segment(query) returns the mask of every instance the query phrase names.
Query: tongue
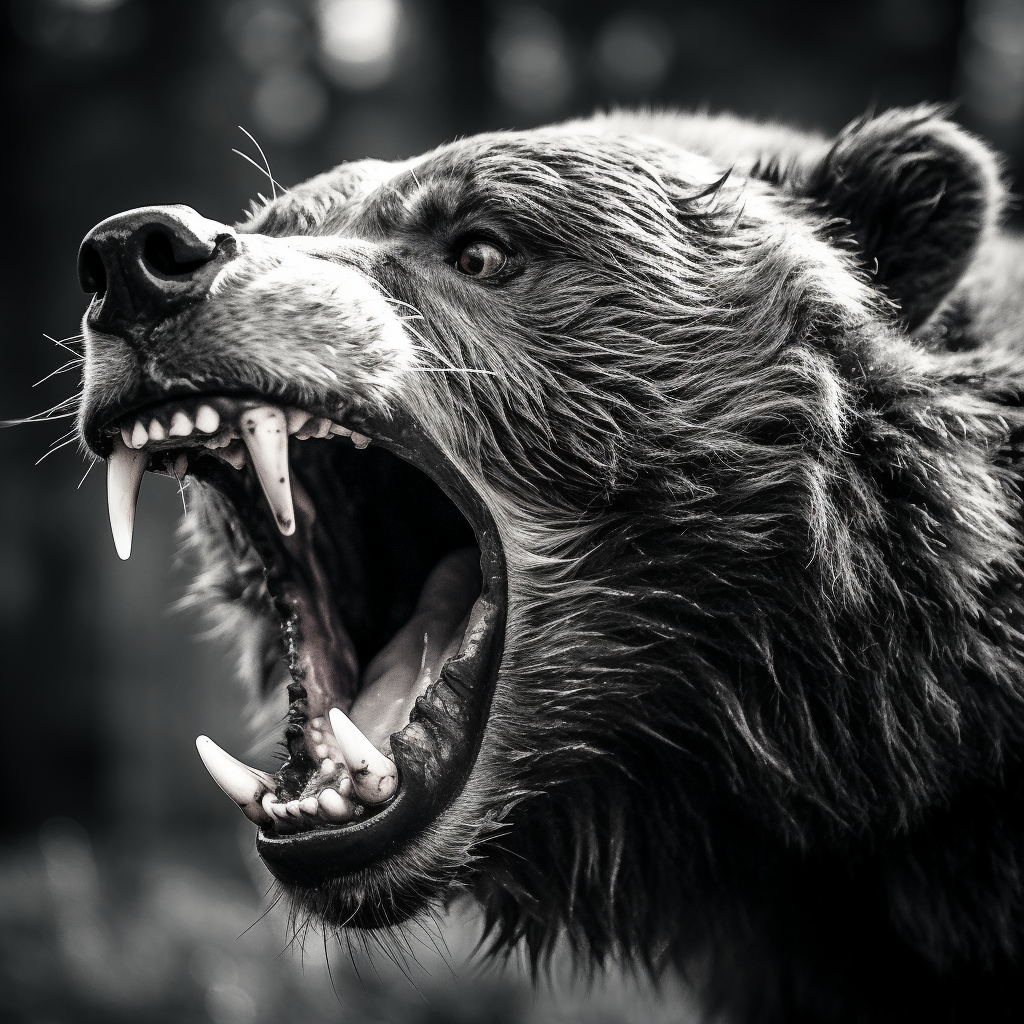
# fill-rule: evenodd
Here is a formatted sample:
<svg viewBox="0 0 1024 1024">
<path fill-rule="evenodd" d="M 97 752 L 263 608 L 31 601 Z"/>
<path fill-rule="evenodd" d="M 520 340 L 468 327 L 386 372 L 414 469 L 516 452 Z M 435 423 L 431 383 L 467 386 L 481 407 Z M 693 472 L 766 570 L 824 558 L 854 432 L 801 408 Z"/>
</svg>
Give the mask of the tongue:
<svg viewBox="0 0 1024 1024">
<path fill-rule="evenodd" d="M 441 559 L 425 582 L 412 617 L 367 666 L 360 691 L 348 715 L 377 748 L 383 748 L 389 736 L 405 727 L 416 700 L 437 677 L 444 663 L 458 652 L 473 603 L 480 592 L 482 582 L 479 566 L 479 549 L 472 547 L 452 552 Z"/>
</svg>

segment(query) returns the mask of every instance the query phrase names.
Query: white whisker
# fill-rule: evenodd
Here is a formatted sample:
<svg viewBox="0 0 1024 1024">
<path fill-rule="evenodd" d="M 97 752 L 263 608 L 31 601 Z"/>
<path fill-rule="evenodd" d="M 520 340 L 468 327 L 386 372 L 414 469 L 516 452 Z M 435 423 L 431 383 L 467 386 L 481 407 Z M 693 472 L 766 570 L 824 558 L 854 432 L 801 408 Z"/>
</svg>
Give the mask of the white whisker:
<svg viewBox="0 0 1024 1024">
<path fill-rule="evenodd" d="M 76 490 L 80 489 L 91 471 L 100 460 L 96 459 L 90 462 L 84 474 L 76 488 Z"/>
<path fill-rule="evenodd" d="M 273 199 L 277 200 L 277 188 L 281 189 L 282 194 L 287 194 L 288 190 L 282 186 L 274 179 L 266 156 L 261 146 L 252 134 L 240 125 L 238 127 L 252 142 L 256 147 L 264 163 L 262 168 L 254 161 L 245 154 L 236 149 L 231 150 L 250 162 L 258 170 L 265 174 L 271 185 L 272 189 Z"/>
<path fill-rule="evenodd" d="M 73 436 L 69 437 L 61 443 L 50 447 L 36 462 L 34 465 L 38 466 L 44 460 L 55 452 L 73 443 L 77 440 L 77 431 L 75 431 Z"/>
</svg>

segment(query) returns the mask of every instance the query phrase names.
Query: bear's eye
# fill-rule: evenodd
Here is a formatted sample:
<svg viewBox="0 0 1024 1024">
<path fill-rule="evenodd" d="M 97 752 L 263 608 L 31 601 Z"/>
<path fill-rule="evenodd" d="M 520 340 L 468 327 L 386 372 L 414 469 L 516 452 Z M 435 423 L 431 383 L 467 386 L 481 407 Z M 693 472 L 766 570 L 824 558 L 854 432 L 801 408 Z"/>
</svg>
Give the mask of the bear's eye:
<svg viewBox="0 0 1024 1024">
<path fill-rule="evenodd" d="M 462 273 L 475 278 L 487 278 L 493 276 L 503 269 L 507 261 L 504 253 L 496 246 L 488 241 L 476 240 L 463 247 L 456 265 Z"/>
</svg>

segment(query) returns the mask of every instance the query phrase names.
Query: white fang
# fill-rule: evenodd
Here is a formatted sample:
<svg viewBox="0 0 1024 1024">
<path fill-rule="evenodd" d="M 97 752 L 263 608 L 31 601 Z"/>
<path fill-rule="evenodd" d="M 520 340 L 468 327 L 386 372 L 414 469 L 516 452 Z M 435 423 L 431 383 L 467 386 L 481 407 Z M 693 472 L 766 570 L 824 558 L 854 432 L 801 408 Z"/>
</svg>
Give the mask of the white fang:
<svg viewBox="0 0 1024 1024">
<path fill-rule="evenodd" d="M 280 532 L 286 536 L 293 535 L 295 528 L 294 511 L 289 477 L 287 420 L 283 411 L 276 407 L 267 405 L 246 410 L 241 417 L 241 435 Z"/>
<path fill-rule="evenodd" d="M 142 479 L 149 459 L 149 453 L 133 450 L 126 446 L 121 435 L 116 435 L 113 440 L 113 447 L 107 462 L 107 480 L 108 514 L 115 547 L 120 558 L 126 561 L 130 556 L 132 544 L 135 510 Z"/>
<path fill-rule="evenodd" d="M 352 778 L 353 788 L 360 799 L 369 804 L 381 803 L 389 798 L 397 787 L 397 768 L 394 762 L 375 747 L 346 715 L 336 707 L 328 712 L 332 728 Z"/>
<path fill-rule="evenodd" d="M 201 734 L 196 741 L 196 746 L 205 766 L 222 791 L 236 803 L 249 820 L 258 825 L 267 824 L 273 820 L 262 804 L 263 795 L 273 791 L 275 783 L 272 777 L 266 773 L 250 767 L 232 757 L 207 736 Z"/>
</svg>

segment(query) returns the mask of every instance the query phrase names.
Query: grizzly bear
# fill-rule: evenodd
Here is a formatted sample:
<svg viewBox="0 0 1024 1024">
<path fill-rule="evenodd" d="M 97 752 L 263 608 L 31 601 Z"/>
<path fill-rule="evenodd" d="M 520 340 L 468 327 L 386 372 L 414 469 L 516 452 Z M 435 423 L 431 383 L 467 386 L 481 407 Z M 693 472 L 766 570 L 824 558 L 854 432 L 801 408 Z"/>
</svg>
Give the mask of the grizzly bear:
<svg viewBox="0 0 1024 1024">
<path fill-rule="evenodd" d="M 231 228 L 178 205 L 131 210 L 98 224 L 80 248 L 87 358 L 79 428 L 92 455 L 107 460 L 111 525 L 119 554 L 129 556 L 136 496 L 147 469 L 190 484 L 188 531 L 205 567 L 196 592 L 236 638 L 258 710 L 281 741 L 279 763 L 251 769 L 202 736 L 198 748 L 214 779 L 257 826 L 256 848 L 298 910 L 331 928 L 391 928 L 463 892 L 480 900 L 491 950 L 524 946 L 538 970 L 562 940 L 592 969 L 616 958 L 652 975 L 681 970 L 701 995 L 708 1018 L 753 1022 L 1010 1020 L 1024 1016 L 1024 624 L 1020 463 L 1024 445 L 1024 245 L 999 228 L 1005 196 L 995 156 L 934 108 L 911 108 L 856 121 L 833 140 L 723 117 L 618 114 L 529 131 L 467 137 L 410 161 L 349 163 L 283 193 Z"/>
</svg>

